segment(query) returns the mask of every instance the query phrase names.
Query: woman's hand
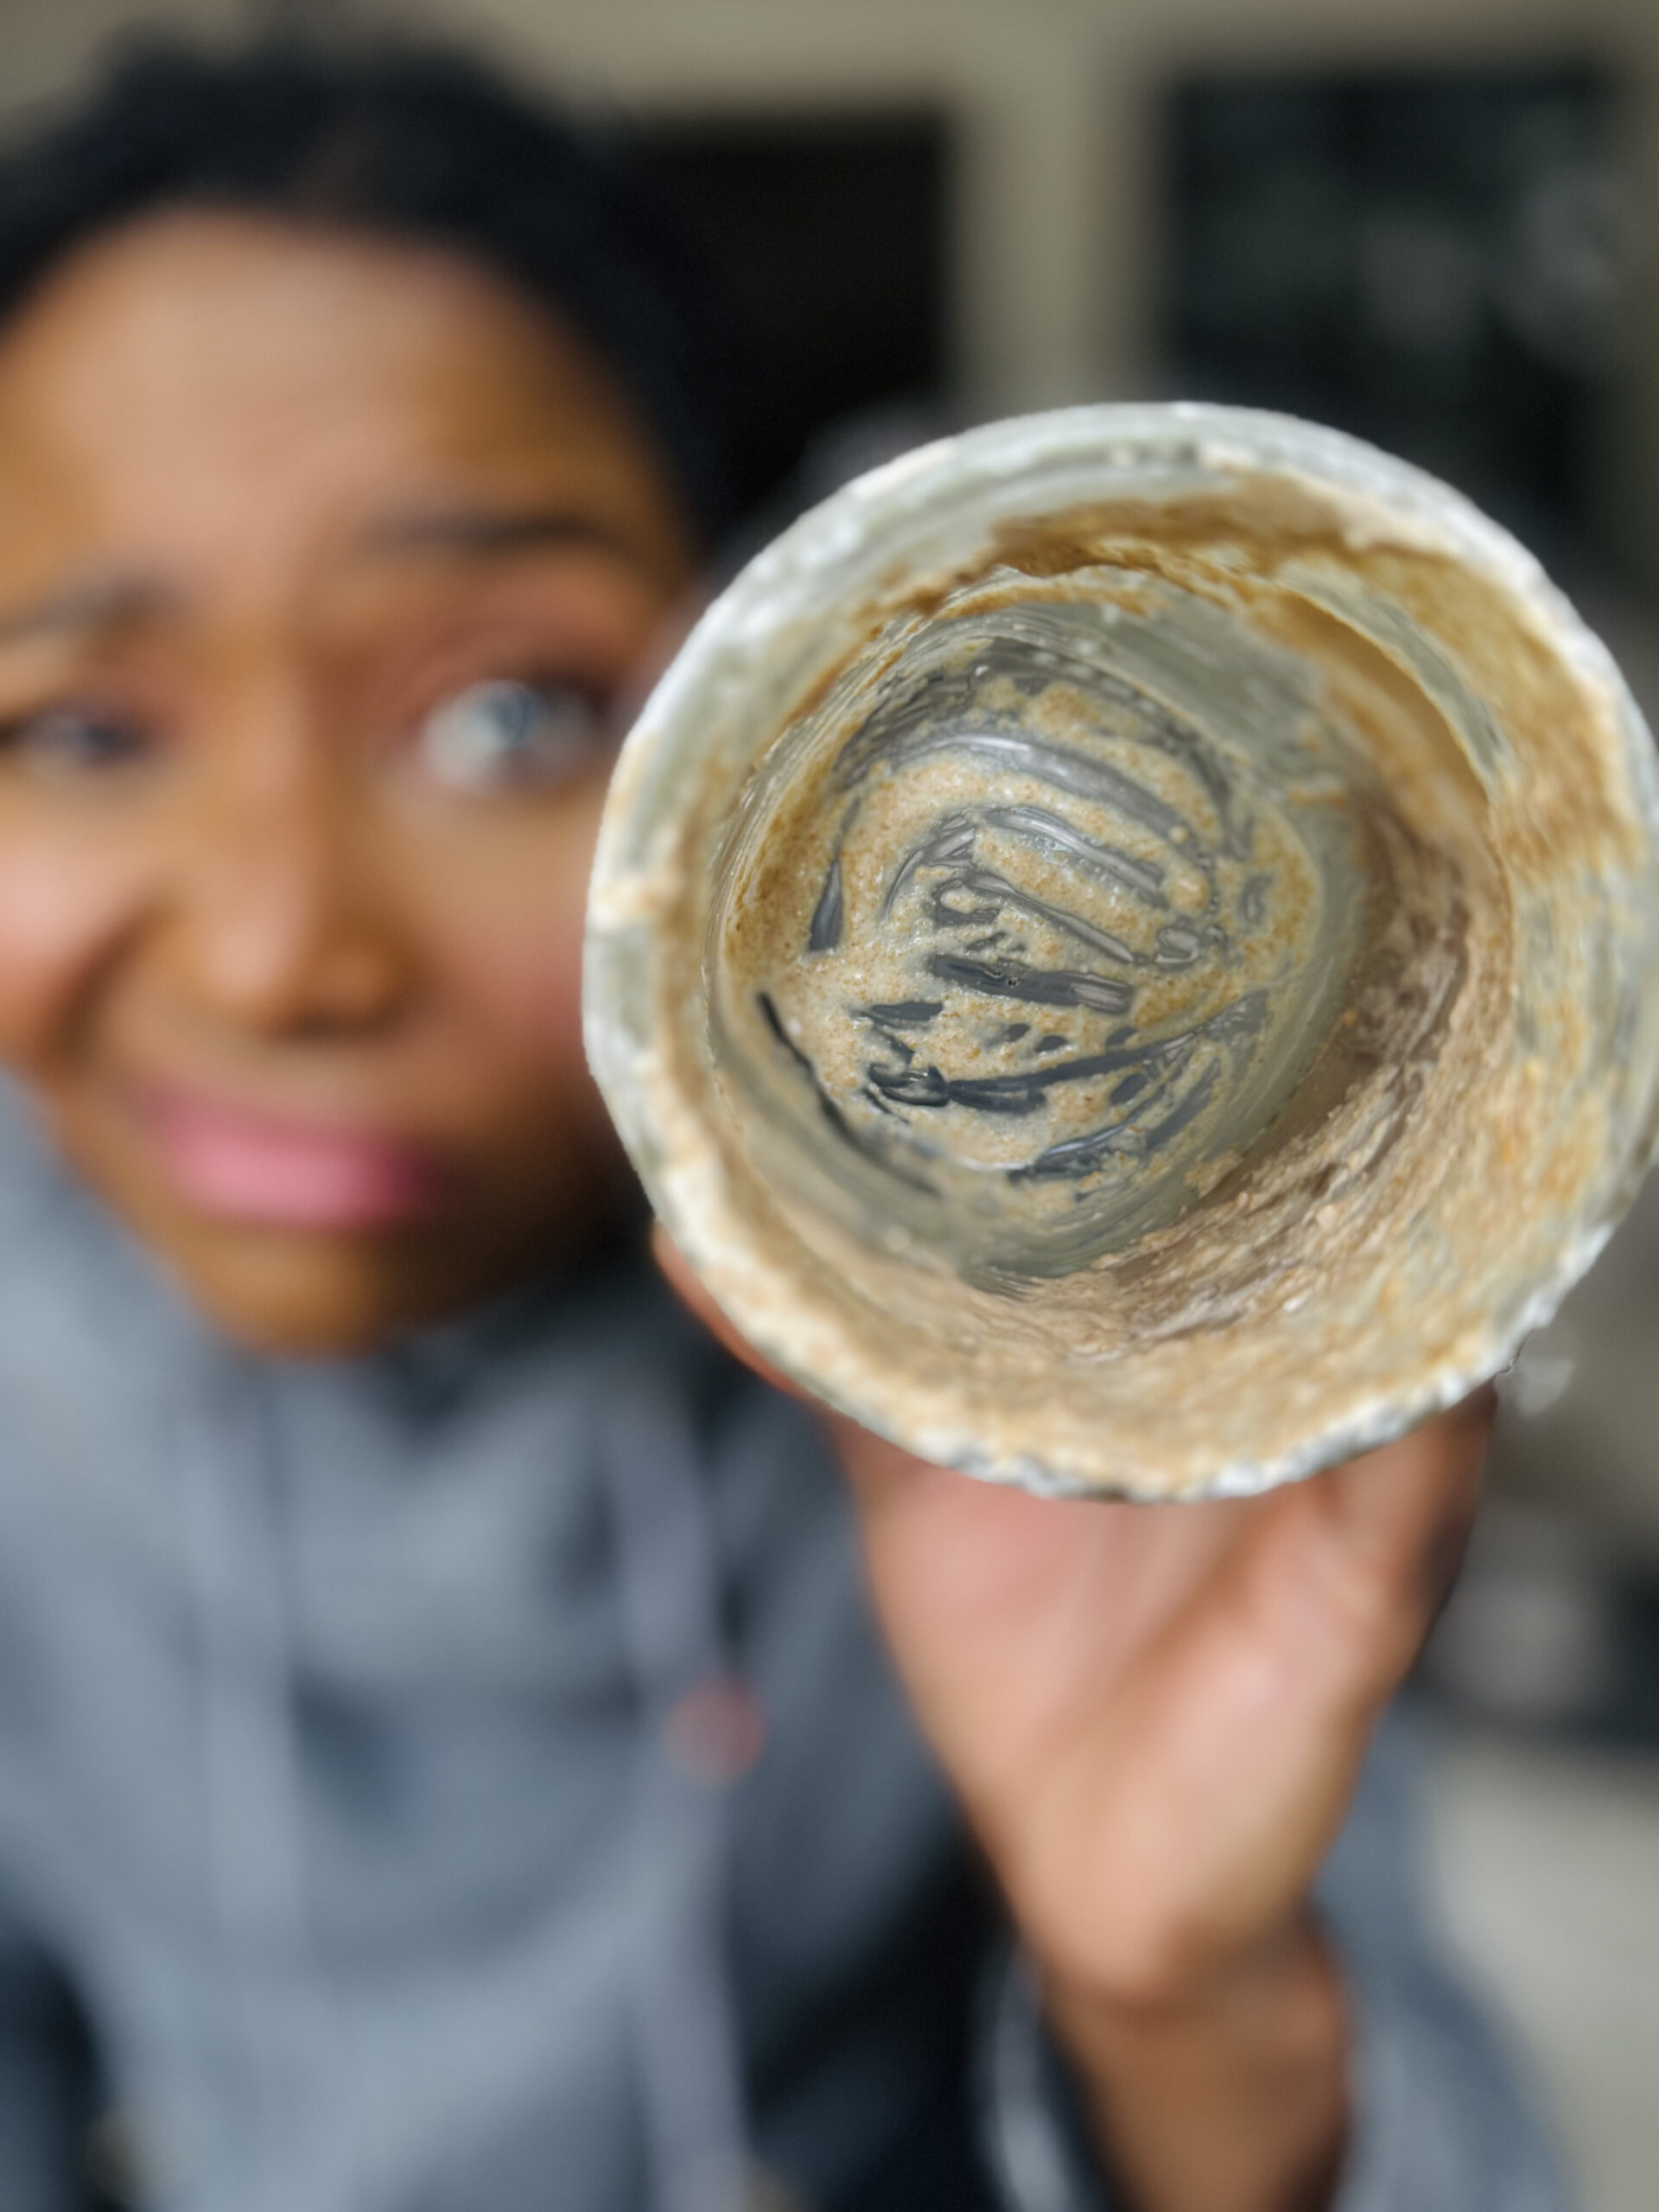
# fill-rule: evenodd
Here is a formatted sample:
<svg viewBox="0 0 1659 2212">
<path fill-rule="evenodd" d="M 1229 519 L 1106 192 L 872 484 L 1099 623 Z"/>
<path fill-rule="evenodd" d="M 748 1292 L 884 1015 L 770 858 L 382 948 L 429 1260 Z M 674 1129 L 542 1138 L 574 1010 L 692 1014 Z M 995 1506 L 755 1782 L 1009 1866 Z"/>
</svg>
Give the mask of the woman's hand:
<svg viewBox="0 0 1659 2212">
<path fill-rule="evenodd" d="M 844 1421 L 832 1424 L 859 1500 L 876 1605 L 918 1713 L 980 1832 L 1026 1941 L 1044 1967 L 1051 2017 L 1090 2081 L 1105 2151 L 1132 2202 L 1147 2212 L 1279 2212 L 1327 2202 L 1343 2147 L 1347 2037 L 1339 1986 L 1308 1914 L 1310 1886 L 1343 1819 L 1375 1721 L 1414 1659 L 1456 1568 L 1471 1516 L 1490 1414 L 1479 1402 L 1367 1457 L 1251 1501 L 1166 1506 L 1046 1503 L 926 1466 Z"/>
<path fill-rule="evenodd" d="M 1471 1518 L 1491 1413 L 1485 1395 L 1385 1449 L 1254 1500 L 1155 1506 L 1041 1501 L 930 1466 L 837 1416 L 829 1421 L 858 1501 L 874 1604 L 919 1719 L 961 1796 L 1044 1978 L 1050 2016 L 1089 2082 L 1107 2161 L 1137 2212 L 1303 2212 L 1327 2202 L 1344 2141 L 1346 2032 L 1339 1986 L 1308 1910 L 1313 1880 L 1341 1823 L 1376 1718 L 1411 1664 L 1454 1573 Z M 755 1364 L 669 1247 L 663 1264 L 696 1310 Z"/>
</svg>

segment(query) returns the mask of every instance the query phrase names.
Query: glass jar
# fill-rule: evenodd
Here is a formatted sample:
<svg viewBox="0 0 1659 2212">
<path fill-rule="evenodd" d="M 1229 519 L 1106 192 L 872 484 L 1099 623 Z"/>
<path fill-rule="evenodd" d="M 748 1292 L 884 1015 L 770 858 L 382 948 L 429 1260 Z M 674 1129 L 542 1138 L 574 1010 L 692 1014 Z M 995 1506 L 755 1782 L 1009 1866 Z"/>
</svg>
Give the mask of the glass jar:
<svg viewBox="0 0 1659 2212">
<path fill-rule="evenodd" d="M 917 451 L 842 489 L 756 557 L 707 613 L 641 715 L 618 762 L 592 882 L 585 987 L 589 1058 L 658 1214 L 725 1311 L 768 1358 L 826 1400 L 927 1458 L 1046 1492 L 1191 1497 L 1256 1491 L 1385 1440 L 1497 1371 L 1592 1259 L 1647 1165 L 1659 1090 L 1659 788 L 1649 737 L 1611 659 L 1518 544 L 1444 485 L 1338 433 L 1249 410 L 1172 405 L 1079 409 L 992 425 Z"/>
</svg>

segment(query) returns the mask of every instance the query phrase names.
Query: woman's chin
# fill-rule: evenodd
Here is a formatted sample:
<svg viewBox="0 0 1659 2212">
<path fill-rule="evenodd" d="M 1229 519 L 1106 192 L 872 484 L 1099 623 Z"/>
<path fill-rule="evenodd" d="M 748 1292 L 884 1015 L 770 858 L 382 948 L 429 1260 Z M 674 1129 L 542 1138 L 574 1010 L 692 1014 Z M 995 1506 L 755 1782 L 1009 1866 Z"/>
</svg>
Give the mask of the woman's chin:
<svg viewBox="0 0 1659 2212">
<path fill-rule="evenodd" d="M 217 1227 L 210 1237 L 148 1242 L 191 1304 L 213 1326 L 244 1348 L 261 1354 L 294 1357 L 346 1357 L 371 1351 L 410 1328 L 448 1318 L 478 1300 L 481 1289 L 474 1277 L 408 1249 L 409 1239 L 377 1239 L 260 1227 Z"/>
<path fill-rule="evenodd" d="M 228 1130 L 203 1117 L 175 1116 L 156 1138 L 160 1117 L 72 1111 L 48 1115 L 49 1130 L 60 1148 L 208 1324 L 245 1349 L 282 1357 L 343 1358 L 367 1352 L 404 1333 L 455 1318 L 563 1259 L 575 1264 L 637 1211 L 639 1198 L 607 1124 L 600 1140 L 550 1110 L 542 1142 L 454 1147 L 438 1166 L 432 1158 L 254 1122 Z"/>
</svg>

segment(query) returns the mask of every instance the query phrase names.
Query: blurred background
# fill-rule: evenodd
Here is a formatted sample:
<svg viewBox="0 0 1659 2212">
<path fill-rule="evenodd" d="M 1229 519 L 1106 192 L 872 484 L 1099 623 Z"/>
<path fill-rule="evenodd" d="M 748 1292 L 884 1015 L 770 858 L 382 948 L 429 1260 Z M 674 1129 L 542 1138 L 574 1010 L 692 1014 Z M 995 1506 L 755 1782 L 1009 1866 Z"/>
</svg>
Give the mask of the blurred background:
<svg viewBox="0 0 1659 2212">
<path fill-rule="evenodd" d="M 556 85 L 632 115 L 713 235 L 773 359 L 778 400 L 765 435 L 771 473 L 811 492 L 943 425 L 1078 399 L 1186 395 L 1282 407 L 1368 435 L 1462 486 L 1531 543 L 1611 642 L 1652 718 L 1659 718 L 1659 5 L 1629 0 L 454 0 L 368 17 L 461 32 Z M 1433 1744 L 1431 1847 L 1451 1939 L 1509 2017 L 1550 2102 L 1588 2212 L 1651 2212 L 1659 2188 L 1659 1185 L 1579 1293 L 1508 1376 L 1490 1502 L 1465 1579 L 1424 1664 L 1420 1694 Z M 162 19 L 216 33 L 308 18 L 305 6 L 219 0 L 137 10 L 113 0 L 0 0 L 0 118 L 53 98 L 124 27 Z"/>
</svg>

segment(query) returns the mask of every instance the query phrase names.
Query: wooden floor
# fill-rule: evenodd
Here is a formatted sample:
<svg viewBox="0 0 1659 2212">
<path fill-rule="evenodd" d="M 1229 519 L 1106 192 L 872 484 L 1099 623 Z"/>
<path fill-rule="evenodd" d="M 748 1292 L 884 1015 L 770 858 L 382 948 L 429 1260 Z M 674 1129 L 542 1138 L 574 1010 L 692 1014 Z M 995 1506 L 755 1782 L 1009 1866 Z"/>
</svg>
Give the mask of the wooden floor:
<svg viewBox="0 0 1659 2212">
<path fill-rule="evenodd" d="M 1498 2011 L 1509 2018 L 1541 2088 L 1586 2212 L 1653 2212 L 1659 2204 L 1659 1754 L 1598 1751 L 1461 1724 L 1439 1724 L 1430 1735 L 1433 1859 L 1451 1942 Z"/>
</svg>

